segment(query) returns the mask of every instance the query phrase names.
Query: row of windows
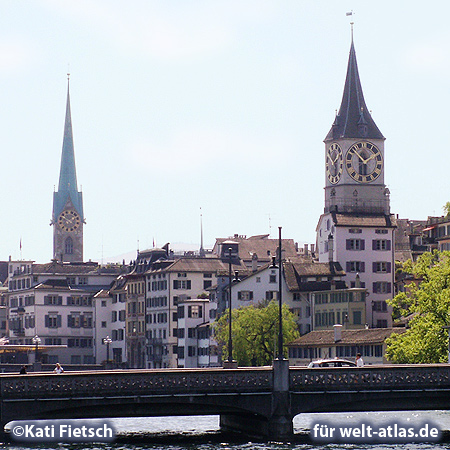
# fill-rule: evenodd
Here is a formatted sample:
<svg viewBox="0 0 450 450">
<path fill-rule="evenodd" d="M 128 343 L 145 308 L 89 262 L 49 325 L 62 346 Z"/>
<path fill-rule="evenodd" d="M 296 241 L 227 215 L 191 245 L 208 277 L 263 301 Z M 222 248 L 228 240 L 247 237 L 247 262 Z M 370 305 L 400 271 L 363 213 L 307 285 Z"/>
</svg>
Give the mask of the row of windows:
<svg viewBox="0 0 450 450">
<path fill-rule="evenodd" d="M 9 281 L 9 290 L 26 289 L 31 287 L 31 282 L 30 278 L 14 280 Z"/>
<path fill-rule="evenodd" d="M 336 346 L 336 356 L 343 358 L 354 358 L 358 352 L 364 357 L 383 357 L 383 352 L 382 345 L 365 345 L 357 346 L 353 345 L 351 346 Z M 332 348 L 323 349 L 319 348 L 299 347 L 289 347 L 289 357 L 296 359 L 310 359 L 310 360 L 329 356 L 332 352 Z"/>
<path fill-rule="evenodd" d="M 88 283 L 88 278 L 86 277 L 78 277 L 78 279 L 75 277 L 67 277 L 67 283 L 70 285 L 77 285 L 75 284 L 82 285 L 87 285 Z M 78 280 L 78 284 L 77 282 Z"/>
<path fill-rule="evenodd" d="M 188 290 L 191 289 L 191 280 L 173 280 L 173 289 L 184 289 Z"/>
<path fill-rule="evenodd" d="M 372 241 L 372 251 L 378 251 L 378 250 L 382 251 L 386 250 L 387 251 L 391 250 L 391 241 L 386 239 L 377 239 Z M 346 239 L 346 250 L 365 250 L 365 239 Z"/>
<path fill-rule="evenodd" d="M 346 312 L 336 311 L 332 311 L 330 312 L 319 312 L 315 314 L 315 325 L 318 327 L 328 326 L 332 326 L 336 324 L 344 324 L 348 319 L 348 315 Z M 362 311 L 352 311 L 352 323 L 356 325 L 362 324 Z"/>
<path fill-rule="evenodd" d="M 118 303 L 116 302 L 125 303 L 126 301 L 126 294 L 124 293 L 119 293 L 121 294 L 116 294 L 113 296 L 113 300 L 112 303 Z"/>
<path fill-rule="evenodd" d="M 167 280 L 163 279 L 165 280 L 153 281 L 152 280 L 151 285 L 149 282 L 149 290 L 154 291 L 163 290 L 167 290 L 168 287 Z"/>
<path fill-rule="evenodd" d="M 130 295 L 131 294 L 141 294 L 145 293 L 144 284 L 144 282 L 138 282 L 136 283 L 129 283 L 128 287 Z"/>
<path fill-rule="evenodd" d="M 114 310 L 110 313 L 112 314 L 112 318 L 111 320 L 112 322 L 123 321 L 121 322 L 125 321 L 125 310 L 116 311 Z"/>
<path fill-rule="evenodd" d="M 70 349 L 72 347 L 87 348 L 92 348 L 93 346 L 93 339 L 89 338 L 69 338 L 67 341 L 67 345 Z"/>
<path fill-rule="evenodd" d="M 365 273 L 365 261 L 346 261 L 346 272 L 357 273 Z M 372 262 L 372 273 L 391 273 L 392 264 L 389 262 L 380 261 L 378 262 Z"/>
<path fill-rule="evenodd" d="M 144 313 L 144 301 L 140 301 L 138 302 L 134 301 L 128 303 L 128 313 L 129 315 L 142 314 Z"/>
<path fill-rule="evenodd" d="M 162 312 L 164 313 L 160 313 L 148 314 L 146 317 L 146 322 L 150 324 L 153 323 L 167 323 L 168 321 L 168 316 L 166 312 Z"/>
<path fill-rule="evenodd" d="M 315 304 L 338 303 L 346 303 L 354 301 L 354 297 L 353 292 L 344 292 L 340 291 L 338 292 L 330 292 L 318 293 L 314 294 Z"/>
<path fill-rule="evenodd" d="M 146 299 L 146 307 L 166 307 L 168 303 L 167 296 L 162 296 L 158 297 L 153 297 L 149 299 Z"/>
<path fill-rule="evenodd" d="M 112 330 L 111 337 L 113 341 L 123 341 L 124 339 L 124 331 L 123 329 L 120 329 L 116 330 Z"/>
<path fill-rule="evenodd" d="M 16 297 L 10 298 L 10 307 L 13 308 L 21 306 L 29 306 L 34 304 L 35 303 L 35 299 L 34 294 L 30 296 L 20 297 Z"/>
<path fill-rule="evenodd" d="M 70 328 L 93 328 L 93 317 L 91 313 L 82 315 L 78 314 L 67 315 L 67 326 Z M 62 325 L 62 316 L 57 313 L 50 313 L 44 317 L 45 323 L 45 327 L 50 328 L 60 328 Z"/>
<path fill-rule="evenodd" d="M 187 308 L 187 317 L 190 318 L 202 318 L 203 316 L 203 306 L 201 305 L 188 305 Z M 177 312 L 178 314 L 177 315 L 178 319 L 186 318 L 185 317 L 185 306 L 178 306 Z"/>
</svg>

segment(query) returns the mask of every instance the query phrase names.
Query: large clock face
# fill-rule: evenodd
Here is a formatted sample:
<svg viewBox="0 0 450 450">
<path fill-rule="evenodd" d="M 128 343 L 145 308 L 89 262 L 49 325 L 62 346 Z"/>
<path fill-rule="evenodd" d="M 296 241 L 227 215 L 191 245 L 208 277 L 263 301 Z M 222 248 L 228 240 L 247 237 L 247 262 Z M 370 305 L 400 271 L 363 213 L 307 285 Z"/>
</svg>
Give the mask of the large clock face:
<svg viewBox="0 0 450 450">
<path fill-rule="evenodd" d="M 80 225 L 81 221 L 80 217 L 76 211 L 70 210 L 64 210 L 60 215 L 58 219 L 58 225 L 62 230 L 71 232 L 76 230 Z"/>
<path fill-rule="evenodd" d="M 343 155 L 342 151 L 340 147 L 337 143 L 332 143 L 328 148 L 326 158 L 326 171 L 328 179 L 332 184 L 336 184 L 339 180 L 341 176 L 343 169 Z"/>
<path fill-rule="evenodd" d="M 380 175 L 383 168 L 383 158 L 379 149 L 373 144 L 369 142 L 358 142 L 351 146 L 346 154 L 345 163 L 347 171 L 349 174 L 355 181 L 363 183 L 368 183 L 377 179 Z"/>
</svg>

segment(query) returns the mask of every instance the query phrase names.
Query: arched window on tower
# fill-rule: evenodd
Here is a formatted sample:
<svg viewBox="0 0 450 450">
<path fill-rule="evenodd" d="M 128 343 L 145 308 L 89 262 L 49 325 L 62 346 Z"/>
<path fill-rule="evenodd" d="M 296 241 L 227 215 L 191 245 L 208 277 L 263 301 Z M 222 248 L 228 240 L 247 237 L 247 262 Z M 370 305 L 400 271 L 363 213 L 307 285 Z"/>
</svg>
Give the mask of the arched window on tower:
<svg viewBox="0 0 450 450">
<path fill-rule="evenodd" d="M 65 254 L 73 254 L 73 241 L 71 237 L 69 235 L 65 241 Z"/>
</svg>

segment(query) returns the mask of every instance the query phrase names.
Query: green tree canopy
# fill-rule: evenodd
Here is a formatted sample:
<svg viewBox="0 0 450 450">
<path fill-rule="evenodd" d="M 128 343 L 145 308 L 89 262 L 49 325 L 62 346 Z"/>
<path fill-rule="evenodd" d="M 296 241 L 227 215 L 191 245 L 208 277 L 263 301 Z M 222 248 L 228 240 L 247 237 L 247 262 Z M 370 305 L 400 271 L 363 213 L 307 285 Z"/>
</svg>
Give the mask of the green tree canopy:
<svg viewBox="0 0 450 450">
<path fill-rule="evenodd" d="M 278 344 L 278 332 L 279 328 L 278 321 L 279 310 L 278 305 L 274 300 L 267 304 L 251 305 L 232 310 L 232 333 L 233 357 L 240 366 L 261 365 L 270 365 L 277 352 Z M 215 336 L 222 349 L 223 358 L 228 359 L 229 317 L 228 309 L 214 325 Z M 299 337 L 298 327 L 295 318 L 286 305 L 283 305 L 282 310 L 283 333 L 284 343 L 291 342 Z"/>
<path fill-rule="evenodd" d="M 449 216 L 450 214 L 450 201 L 446 202 L 446 203 L 443 208 L 444 212 L 447 215 L 445 216 Z"/>
<path fill-rule="evenodd" d="M 416 263 L 409 261 L 403 265 L 403 271 L 408 274 L 413 275 L 414 281 L 407 285 L 407 291 L 400 293 L 388 302 L 394 308 L 394 316 L 406 316 L 412 313 L 413 317 L 409 323 L 410 328 L 404 333 L 392 336 L 386 341 L 387 345 L 386 357 L 390 360 L 397 363 L 431 363 L 446 362 L 448 358 L 448 330 L 443 328 L 450 325 L 450 252 L 441 252 L 425 253 L 419 257 Z"/>
</svg>

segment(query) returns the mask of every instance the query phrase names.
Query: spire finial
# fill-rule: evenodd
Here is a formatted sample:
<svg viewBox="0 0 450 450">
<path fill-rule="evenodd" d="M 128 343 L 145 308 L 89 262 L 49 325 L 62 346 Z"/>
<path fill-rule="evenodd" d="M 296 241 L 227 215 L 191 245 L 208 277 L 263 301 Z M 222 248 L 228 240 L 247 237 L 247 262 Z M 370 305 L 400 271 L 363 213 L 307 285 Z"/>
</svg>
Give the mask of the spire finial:
<svg viewBox="0 0 450 450">
<path fill-rule="evenodd" d="M 353 44 L 353 28 L 354 22 L 352 21 L 350 22 L 351 28 L 351 41 Z M 353 16 L 353 10 L 350 10 L 352 11 L 346 13 L 346 16 Z"/>
</svg>

